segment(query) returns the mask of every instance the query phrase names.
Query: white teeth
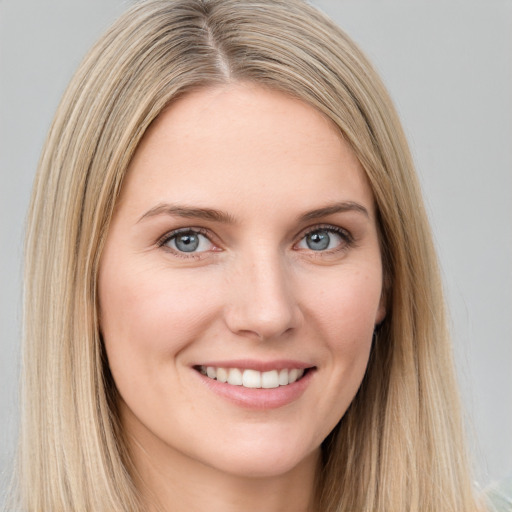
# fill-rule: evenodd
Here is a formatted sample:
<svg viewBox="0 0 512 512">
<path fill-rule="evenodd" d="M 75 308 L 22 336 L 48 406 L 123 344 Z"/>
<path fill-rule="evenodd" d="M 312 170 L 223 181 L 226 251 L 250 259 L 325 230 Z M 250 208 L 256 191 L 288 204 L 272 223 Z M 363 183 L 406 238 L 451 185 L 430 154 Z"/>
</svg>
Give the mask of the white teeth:
<svg viewBox="0 0 512 512">
<path fill-rule="evenodd" d="M 219 367 L 217 370 L 217 374 L 216 377 L 219 382 L 223 382 L 224 383 L 228 381 L 228 373 L 226 369 L 224 368 Z"/>
<path fill-rule="evenodd" d="M 248 369 L 243 370 L 236 368 L 227 368 L 207 366 L 207 367 L 202 366 L 197 369 L 203 374 L 222 383 L 227 383 L 231 385 L 242 386 L 248 388 L 262 388 L 269 389 L 290 384 L 300 379 L 304 374 L 305 369 L 290 369 L 272 370 L 264 372 L 260 372 L 256 370 Z"/>
<path fill-rule="evenodd" d="M 296 381 L 298 376 L 298 370 L 296 369 L 291 369 L 289 372 L 289 377 L 288 375 L 289 383 L 292 383 Z"/>
<path fill-rule="evenodd" d="M 231 368 L 233 369 L 229 369 L 228 378 L 227 382 L 228 384 L 241 386 L 243 384 L 242 373 L 239 369 L 235 368 Z"/>
<path fill-rule="evenodd" d="M 243 386 L 249 388 L 261 388 L 261 372 L 254 370 L 246 369 L 243 373 Z"/>
<path fill-rule="evenodd" d="M 261 387 L 264 388 L 275 388 L 279 387 L 278 373 L 276 369 L 271 371 L 261 373 Z"/>
</svg>

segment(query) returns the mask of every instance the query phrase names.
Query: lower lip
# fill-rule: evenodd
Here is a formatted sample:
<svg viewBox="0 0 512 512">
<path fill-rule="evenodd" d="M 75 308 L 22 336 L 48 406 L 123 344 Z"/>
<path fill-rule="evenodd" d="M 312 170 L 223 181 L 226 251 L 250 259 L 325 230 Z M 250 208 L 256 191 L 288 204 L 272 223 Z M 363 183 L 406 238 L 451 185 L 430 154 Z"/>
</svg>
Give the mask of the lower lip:
<svg viewBox="0 0 512 512">
<path fill-rule="evenodd" d="M 304 376 L 296 382 L 275 388 L 249 388 L 222 383 L 214 379 L 208 377 L 195 370 L 194 371 L 208 389 L 238 406 L 243 408 L 261 410 L 275 409 L 289 404 L 299 399 L 309 385 L 315 373 L 315 369 L 308 369 Z"/>
</svg>

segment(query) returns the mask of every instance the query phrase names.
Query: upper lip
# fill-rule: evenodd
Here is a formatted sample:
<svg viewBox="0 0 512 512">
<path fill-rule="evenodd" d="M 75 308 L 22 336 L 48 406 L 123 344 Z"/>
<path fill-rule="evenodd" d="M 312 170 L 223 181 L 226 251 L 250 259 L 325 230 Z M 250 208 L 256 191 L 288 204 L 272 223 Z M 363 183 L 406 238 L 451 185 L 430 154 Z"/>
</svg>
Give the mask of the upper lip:
<svg viewBox="0 0 512 512">
<path fill-rule="evenodd" d="M 219 360 L 202 362 L 193 366 L 198 367 L 202 366 L 205 367 L 250 369 L 262 372 L 273 370 L 290 369 L 301 369 L 314 368 L 313 364 L 301 361 L 285 359 L 266 361 L 247 359 L 241 359 L 237 360 Z"/>
</svg>

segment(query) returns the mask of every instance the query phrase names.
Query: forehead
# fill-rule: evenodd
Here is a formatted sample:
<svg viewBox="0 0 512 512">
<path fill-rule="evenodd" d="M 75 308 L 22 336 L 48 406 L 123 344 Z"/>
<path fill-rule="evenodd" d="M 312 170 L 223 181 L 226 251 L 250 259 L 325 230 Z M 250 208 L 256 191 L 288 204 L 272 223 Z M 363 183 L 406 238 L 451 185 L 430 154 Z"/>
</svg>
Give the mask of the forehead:
<svg viewBox="0 0 512 512">
<path fill-rule="evenodd" d="M 192 92 L 179 99 L 160 115 L 144 136 L 132 160 L 123 189 L 122 199 L 141 204 L 153 201 L 174 201 L 198 203 L 219 203 L 228 201 L 231 207 L 242 207 L 248 203 L 300 205 L 304 209 L 315 207 L 319 201 L 326 203 L 342 200 L 356 200 L 367 203 L 370 210 L 373 206 L 372 195 L 364 172 L 350 147 L 333 123 L 312 107 L 283 93 L 249 84 L 231 84 Z"/>
</svg>

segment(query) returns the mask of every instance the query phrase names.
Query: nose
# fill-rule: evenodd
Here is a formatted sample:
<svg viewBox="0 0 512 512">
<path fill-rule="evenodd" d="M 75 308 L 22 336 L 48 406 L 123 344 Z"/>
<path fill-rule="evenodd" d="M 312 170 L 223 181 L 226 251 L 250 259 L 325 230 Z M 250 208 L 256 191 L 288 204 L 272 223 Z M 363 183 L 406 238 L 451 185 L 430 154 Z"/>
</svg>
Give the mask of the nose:
<svg viewBox="0 0 512 512">
<path fill-rule="evenodd" d="M 254 255 L 235 267 L 230 277 L 228 285 L 230 292 L 230 298 L 226 309 L 225 318 L 229 329 L 236 334 L 262 340 L 268 340 L 277 338 L 298 328 L 302 321 L 302 313 L 293 288 L 291 271 L 283 260 L 276 255 Z"/>
</svg>

